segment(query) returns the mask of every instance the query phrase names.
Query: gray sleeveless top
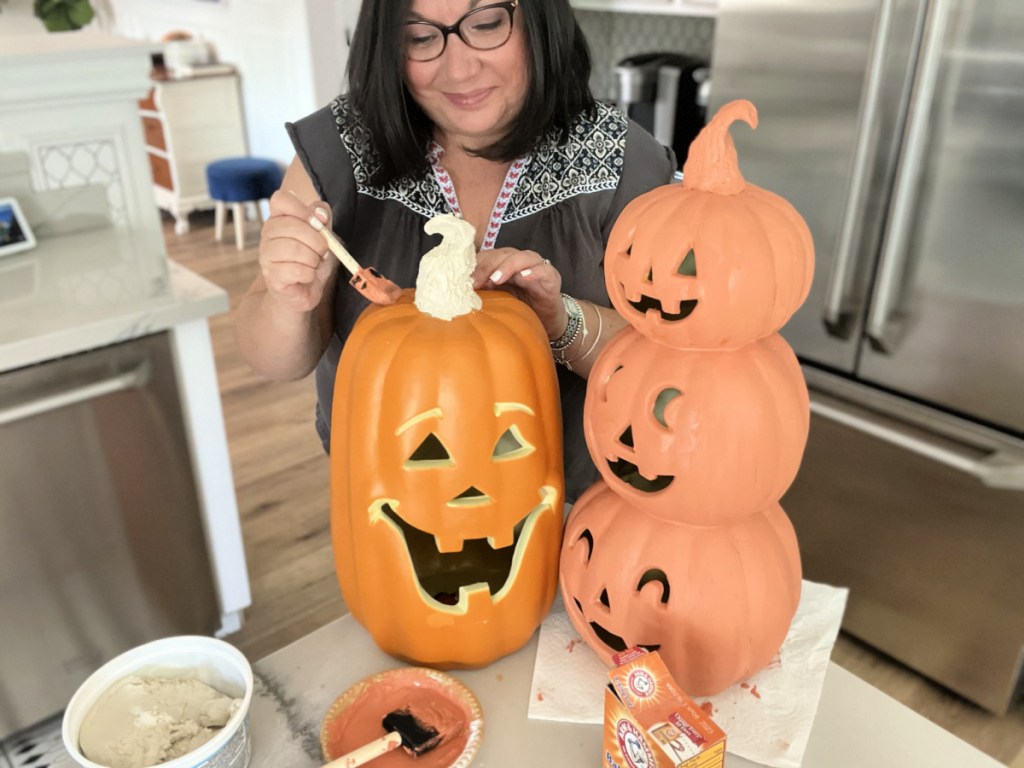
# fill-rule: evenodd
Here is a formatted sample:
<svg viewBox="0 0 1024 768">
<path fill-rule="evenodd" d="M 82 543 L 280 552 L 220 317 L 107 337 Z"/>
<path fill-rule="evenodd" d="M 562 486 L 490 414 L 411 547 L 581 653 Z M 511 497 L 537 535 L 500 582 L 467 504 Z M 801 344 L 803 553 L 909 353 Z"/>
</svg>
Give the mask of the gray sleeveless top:
<svg viewBox="0 0 1024 768">
<path fill-rule="evenodd" d="M 603 273 L 604 247 L 619 212 L 637 195 L 670 181 L 675 167 L 673 154 L 615 108 L 601 104 L 594 119 L 581 117 L 574 123 L 569 140 L 561 145 L 550 139 L 515 166 L 521 171 L 492 218 L 493 246 L 533 250 L 550 260 L 561 273 L 563 292 L 609 307 Z M 379 188 L 369 183 L 377 161 L 364 126 L 345 96 L 286 128 L 320 198 L 332 206 L 334 229 L 360 264 L 373 267 L 403 288 L 414 287 L 420 257 L 439 241 L 423 232 L 423 224 L 434 215 L 452 212 L 443 182 L 434 172 Z M 582 415 L 586 381 L 559 367 L 564 433 L 566 500 L 572 502 L 598 477 L 583 438 Z M 367 302 L 342 279 L 333 300 L 335 333 L 315 372 L 318 397 L 316 427 L 327 451 L 330 443 L 331 406 L 335 374 L 343 343 Z"/>
</svg>

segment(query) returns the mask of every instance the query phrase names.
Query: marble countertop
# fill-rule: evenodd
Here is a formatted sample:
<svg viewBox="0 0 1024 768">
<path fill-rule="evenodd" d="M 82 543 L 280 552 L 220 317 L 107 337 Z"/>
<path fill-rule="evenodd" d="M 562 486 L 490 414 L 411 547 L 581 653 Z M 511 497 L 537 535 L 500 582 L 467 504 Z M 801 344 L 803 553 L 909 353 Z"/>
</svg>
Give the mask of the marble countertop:
<svg viewBox="0 0 1024 768">
<path fill-rule="evenodd" d="M 217 314 L 230 308 L 227 292 L 158 253 L 139 259 L 140 247 L 130 232 L 106 228 L 46 239 L 31 251 L 0 259 L 0 372 L 10 370 L 162 331 L 179 324 Z"/>
<path fill-rule="evenodd" d="M 345 616 L 254 664 L 255 690 L 249 715 L 253 749 L 250 768 L 316 768 L 323 765 L 319 740 L 320 725 L 331 704 L 355 683 L 370 675 L 405 665 L 381 652 L 350 614 Z M 830 664 L 802 768 L 846 768 L 956 765 L 960 768 L 998 768 L 999 763 L 943 730 L 836 665 Z M 510 768 L 517 766 L 592 768 L 601 764 L 601 726 L 527 719 L 527 714 L 537 642 L 536 635 L 523 649 L 480 670 L 452 672 L 476 694 L 484 713 L 484 733 L 481 749 L 473 763 L 477 768 Z M 727 761 L 728 768 L 755 768 L 757 764 L 730 754 Z"/>
</svg>

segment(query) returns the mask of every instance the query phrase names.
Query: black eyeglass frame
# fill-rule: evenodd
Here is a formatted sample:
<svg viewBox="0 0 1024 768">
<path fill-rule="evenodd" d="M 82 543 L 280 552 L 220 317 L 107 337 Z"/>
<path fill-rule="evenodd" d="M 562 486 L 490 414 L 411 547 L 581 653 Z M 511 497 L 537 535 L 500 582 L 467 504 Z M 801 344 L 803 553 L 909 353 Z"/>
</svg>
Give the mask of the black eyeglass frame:
<svg viewBox="0 0 1024 768">
<path fill-rule="evenodd" d="M 414 21 L 406 22 L 405 26 L 424 25 L 430 26 L 441 32 L 443 41 L 441 49 L 436 56 L 426 59 L 414 59 L 407 57 L 411 61 L 422 63 L 436 60 L 442 56 L 446 49 L 449 36 L 454 33 L 468 47 L 474 50 L 495 50 L 505 45 L 511 37 L 514 26 L 514 12 L 518 6 L 520 0 L 511 0 L 507 2 L 493 3 L 476 8 L 463 15 L 453 25 L 443 26 L 434 22 L 426 21 Z M 503 8 L 509 13 L 509 38 L 499 45 L 491 48 L 478 48 L 470 43 L 463 35 L 461 31 L 461 25 L 470 17 L 480 12 L 496 8 Z"/>
</svg>

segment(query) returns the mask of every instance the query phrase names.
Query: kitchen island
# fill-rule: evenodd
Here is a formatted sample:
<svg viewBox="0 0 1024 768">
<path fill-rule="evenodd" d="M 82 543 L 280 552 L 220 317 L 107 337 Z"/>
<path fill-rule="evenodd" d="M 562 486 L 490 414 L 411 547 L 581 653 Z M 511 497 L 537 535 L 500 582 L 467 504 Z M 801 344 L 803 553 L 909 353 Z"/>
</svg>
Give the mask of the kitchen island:
<svg viewBox="0 0 1024 768">
<path fill-rule="evenodd" d="M 404 665 L 380 651 L 351 615 L 346 615 L 254 664 L 256 687 L 250 711 L 253 752 L 250 768 L 313 768 L 323 765 L 319 739 L 321 721 L 335 699 L 364 677 Z M 907 768 L 921 766 L 956 766 L 960 768 L 997 768 L 999 763 L 948 733 L 836 665 L 830 663 L 803 768 Z M 473 765 L 482 768 L 511 768 L 518 765 L 533 768 L 596 768 L 601 764 L 601 727 L 527 719 L 527 713 L 537 642 L 536 635 L 523 649 L 480 670 L 452 672 L 476 694 L 484 713 L 483 743 Z M 729 754 L 727 768 L 756 768 L 756 764 Z"/>
<path fill-rule="evenodd" d="M 138 112 L 138 100 L 148 94 L 154 44 L 87 31 L 0 36 L 0 65 L 5 75 L 0 94 L 0 197 L 15 198 L 37 245 L 0 256 L 0 475 L 0 592 L 0 611 L 5 629 L 0 687 L 7 695 L 0 711 L 0 739 L 54 715 L 91 672 L 122 651 L 162 635 L 236 632 L 251 599 L 236 499 L 207 318 L 229 308 L 227 292 L 167 259 Z"/>
<path fill-rule="evenodd" d="M 6 534 L 0 548 L 0 580 L 12 587 L 0 594 L 0 613 L 8 625 L 2 686 L 18 695 L 0 717 L 0 738 L 55 714 L 86 676 L 106 660 L 143 641 L 171 634 L 236 632 L 251 598 L 240 524 L 207 318 L 228 309 L 227 292 L 179 265 L 165 261 L 165 269 L 150 274 L 140 265 L 131 233 L 109 227 L 40 239 L 36 249 L 6 258 L 0 266 L 0 453 L 0 522 Z"/>
</svg>

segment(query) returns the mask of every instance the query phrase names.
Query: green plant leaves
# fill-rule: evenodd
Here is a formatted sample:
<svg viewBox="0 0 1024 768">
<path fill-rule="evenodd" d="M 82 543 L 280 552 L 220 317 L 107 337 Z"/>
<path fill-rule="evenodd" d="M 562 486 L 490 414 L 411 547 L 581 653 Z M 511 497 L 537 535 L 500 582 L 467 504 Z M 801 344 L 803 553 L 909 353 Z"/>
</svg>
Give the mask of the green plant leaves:
<svg viewBox="0 0 1024 768">
<path fill-rule="evenodd" d="M 35 15 L 42 20 L 47 30 L 52 32 L 77 30 L 89 23 L 94 18 L 94 11 L 89 0 L 34 0 L 33 6 Z"/>
</svg>

